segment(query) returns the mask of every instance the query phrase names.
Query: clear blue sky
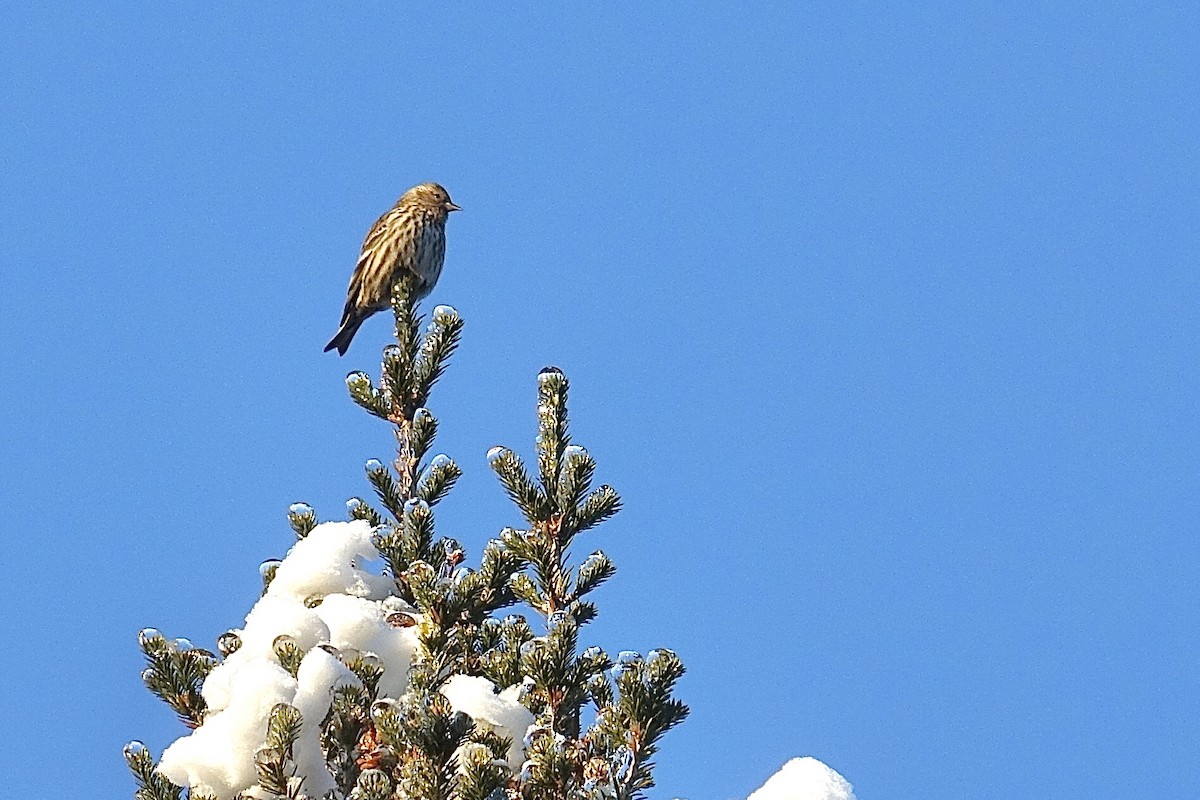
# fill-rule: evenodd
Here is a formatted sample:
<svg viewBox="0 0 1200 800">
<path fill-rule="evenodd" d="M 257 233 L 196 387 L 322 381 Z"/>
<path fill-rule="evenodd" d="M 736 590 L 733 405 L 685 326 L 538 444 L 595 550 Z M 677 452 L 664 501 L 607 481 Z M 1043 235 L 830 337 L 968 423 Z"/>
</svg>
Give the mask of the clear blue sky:
<svg viewBox="0 0 1200 800">
<path fill-rule="evenodd" d="M 466 211 L 451 218 L 446 270 L 430 302 L 454 304 L 468 321 L 466 341 L 434 399 L 447 451 L 468 473 L 439 511 L 439 529 L 478 550 L 515 516 L 483 457 L 496 442 L 531 452 L 535 372 L 556 363 L 573 379 L 574 428 L 628 508 L 582 547 L 603 546 L 620 568 L 585 639 L 613 649 L 673 646 L 691 669 L 681 688 L 694 716 L 664 742 L 656 798 L 742 798 L 792 755 L 813 754 L 848 776 L 863 799 L 1200 797 L 1200 604 L 1198 380 L 1200 15 L 1192 4 L 1003 3 L 696 5 L 676 12 L 634 3 L 550 13 L 542 3 L 495 14 L 405 3 L 204 8 L 199 3 L 8 7 L 0 40 L 0 369 L 0 570 L 5 600 L 0 784 L 6 796 L 131 796 L 119 746 L 140 737 L 157 752 L 182 730 L 140 684 L 135 631 L 148 624 L 206 645 L 240 620 L 258 593 L 257 563 L 288 548 L 287 504 L 299 499 L 338 519 L 346 497 L 369 492 L 360 465 L 389 451 L 388 433 L 348 401 L 341 378 L 352 368 L 376 371 L 387 322 L 372 319 L 344 360 L 324 353 L 365 228 L 410 184 L 438 179 Z"/>
</svg>

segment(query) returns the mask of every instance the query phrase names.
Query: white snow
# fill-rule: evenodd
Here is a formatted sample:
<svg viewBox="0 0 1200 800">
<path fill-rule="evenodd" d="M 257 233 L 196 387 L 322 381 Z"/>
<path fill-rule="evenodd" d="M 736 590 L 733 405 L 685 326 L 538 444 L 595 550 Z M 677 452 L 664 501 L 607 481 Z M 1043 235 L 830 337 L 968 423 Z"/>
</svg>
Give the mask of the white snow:
<svg viewBox="0 0 1200 800">
<path fill-rule="evenodd" d="M 296 681 L 276 662 L 260 658 L 241 665 L 230 687 L 227 708 L 208 715 L 203 725 L 175 742 L 163 753 L 158 770 L 176 784 L 190 786 L 226 799 L 255 783 L 254 753 L 265 741 L 266 720 L 276 703 L 292 701 L 296 691 Z"/>
<path fill-rule="evenodd" d="M 498 693 L 494 684 L 486 678 L 462 675 L 455 675 L 450 678 L 441 689 L 441 693 L 448 699 L 453 709 L 468 714 L 479 726 L 491 729 L 501 736 L 512 739 L 512 743 L 507 755 L 509 766 L 515 770 L 523 763 L 523 741 L 529 727 L 534 721 L 533 715 L 518 701 L 521 686 L 514 685 Z"/>
<path fill-rule="evenodd" d="M 298 669 L 297 680 L 298 687 L 292 704 L 302 715 L 301 733 L 295 745 L 293 754 L 298 774 L 306 776 L 305 791 L 312 797 L 320 797 L 337 786 L 326 766 L 323 752 L 320 745 L 320 726 L 332 703 L 333 690 L 344 685 L 362 685 L 357 677 L 332 654 L 319 647 L 311 650 L 305 655 Z"/>
<path fill-rule="evenodd" d="M 805 757 L 791 759 L 761 787 L 750 795 L 747 800 L 856 800 L 852 786 L 838 773 L 815 758 Z"/>
<path fill-rule="evenodd" d="M 328 596 L 315 610 L 328 627 L 327 643 L 339 649 L 354 649 L 375 654 L 387 667 L 379 682 L 379 696 L 397 698 L 405 691 L 412 657 L 417 647 L 416 628 L 393 628 L 386 622 L 387 604 L 351 596 L 338 594 Z"/>
<path fill-rule="evenodd" d="M 301 601 L 310 596 L 340 593 L 381 600 L 393 587 L 392 579 L 372 574 L 361 568 L 361 561 L 374 561 L 379 557 L 371 542 L 372 530 L 368 522 L 357 520 L 350 522 L 327 522 L 316 527 L 306 537 L 295 544 L 279 567 L 271 584 L 270 592 L 278 596 L 288 596 Z"/>
<path fill-rule="evenodd" d="M 294 545 L 277 570 L 266 594 L 253 606 L 239 635 L 242 645 L 211 672 L 201 690 L 209 708 L 203 725 L 166 748 L 157 769 L 172 781 L 227 800 L 255 785 L 254 752 L 264 744 L 270 711 L 279 702 L 291 703 L 302 713 L 303 725 L 293 756 L 308 793 L 318 796 L 334 785 L 319 747 L 319 726 L 330 706 L 335 688 L 358 680 L 335 656 L 317 645 L 377 655 L 386 669 L 380 683 L 380 696 L 398 697 L 405 689 L 409 667 L 418 646 L 415 628 L 391 628 L 384 619 L 395 606 L 390 578 L 368 572 L 362 564 L 378 559 L 367 521 L 321 523 Z M 279 665 L 272 646 L 280 635 L 289 635 L 304 654 L 296 679 Z M 322 599 L 313 609 L 305 606 L 306 599 Z"/>
</svg>

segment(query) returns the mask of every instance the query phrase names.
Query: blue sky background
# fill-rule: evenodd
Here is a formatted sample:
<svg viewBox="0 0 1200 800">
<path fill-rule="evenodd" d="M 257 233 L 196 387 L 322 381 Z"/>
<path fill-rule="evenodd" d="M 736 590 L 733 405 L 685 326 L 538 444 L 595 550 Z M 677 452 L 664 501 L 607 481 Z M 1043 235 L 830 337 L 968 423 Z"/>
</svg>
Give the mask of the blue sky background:
<svg viewBox="0 0 1200 800">
<path fill-rule="evenodd" d="M 301 499 L 340 519 L 346 497 L 369 492 L 360 465 L 389 453 L 389 433 L 348 401 L 341 378 L 355 367 L 377 372 L 386 319 L 368 322 L 345 360 L 324 353 L 365 228 L 412 183 L 438 179 L 466 210 L 451 220 L 446 271 L 430 302 L 456 305 L 468 322 L 466 339 L 432 404 L 444 427 L 439 443 L 468 473 L 438 512 L 439 529 L 478 550 L 516 515 L 485 465 L 491 444 L 532 451 L 535 372 L 552 362 L 573 379 L 574 430 L 628 507 L 581 548 L 604 547 L 620 568 L 585 639 L 615 650 L 673 646 L 691 669 L 680 689 L 694 716 L 665 740 L 655 797 L 742 798 L 791 756 L 813 754 L 848 776 L 863 799 L 1200 797 L 1197 351 L 1200 16 L 1193 4 L 1002 3 L 694 5 L 686 10 L 625 4 L 555 13 L 538 3 L 501 13 L 401 3 L 364 5 L 270 4 L 213 10 L 194 3 L 7 7 L 0 43 L 0 370 L 0 575 L 4 588 L 0 782 L 11 797 L 132 796 L 119 746 L 141 737 L 157 752 L 183 729 L 140 685 L 136 630 L 150 624 L 205 645 L 240 620 L 258 593 L 257 563 L 288 548 L 287 504 Z"/>
</svg>

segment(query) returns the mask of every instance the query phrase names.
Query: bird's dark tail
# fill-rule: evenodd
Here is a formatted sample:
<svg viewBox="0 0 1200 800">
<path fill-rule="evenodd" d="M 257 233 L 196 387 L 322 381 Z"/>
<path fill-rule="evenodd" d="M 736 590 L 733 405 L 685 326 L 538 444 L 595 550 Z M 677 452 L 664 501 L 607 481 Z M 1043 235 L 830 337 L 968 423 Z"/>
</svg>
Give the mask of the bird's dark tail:
<svg viewBox="0 0 1200 800">
<path fill-rule="evenodd" d="M 329 352 L 330 350 L 337 349 L 339 356 L 344 356 L 348 349 L 354 336 L 362 324 L 365 319 L 358 317 L 349 317 L 343 323 L 339 330 L 326 346 L 323 352 Z"/>
</svg>

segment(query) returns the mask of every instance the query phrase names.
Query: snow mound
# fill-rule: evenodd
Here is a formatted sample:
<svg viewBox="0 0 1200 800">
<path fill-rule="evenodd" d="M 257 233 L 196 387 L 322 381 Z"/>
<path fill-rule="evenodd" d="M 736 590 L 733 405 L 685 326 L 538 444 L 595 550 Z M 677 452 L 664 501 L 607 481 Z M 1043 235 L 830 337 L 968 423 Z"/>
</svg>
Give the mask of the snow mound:
<svg viewBox="0 0 1200 800">
<path fill-rule="evenodd" d="M 265 595 L 252 608 L 238 634 L 242 645 L 211 672 L 201 688 L 208 707 L 203 725 L 166 748 L 157 770 L 177 784 L 227 800 L 251 788 L 257 781 L 253 755 L 264 743 L 270 711 L 279 702 L 295 705 L 304 718 L 294 757 L 306 790 L 315 797 L 335 787 L 320 750 L 319 726 L 330 707 L 335 689 L 359 681 L 337 657 L 322 647 L 377 655 L 385 670 L 379 686 L 381 696 L 399 696 L 406 686 L 409 669 L 418 647 L 416 628 L 393 628 L 385 620 L 394 605 L 392 579 L 366 571 L 362 564 L 378 559 L 369 523 L 361 521 L 321 523 L 294 545 L 280 565 Z M 295 679 L 280 666 L 272 645 L 282 634 L 291 637 L 304 655 Z"/>
<path fill-rule="evenodd" d="M 521 686 L 514 685 L 497 694 L 495 684 L 485 678 L 462 675 L 451 676 L 440 692 L 447 698 L 453 710 L 467 714 L 478 726 L 492 730 L 501 736 L 512 739 L 512 743 L 507 755 L 509 766 L 515 770 L 521 767 L 523 740 L 529 727 L 534 721 L 534 716 L 518 701 Z"/>
<path fill-rule="evenodd" d="M 750 795 L 747 800 L 856 800 L 852 786 L 838 773 L 813 757 L 791 759 L 761 787 Z"/>
</svg>

